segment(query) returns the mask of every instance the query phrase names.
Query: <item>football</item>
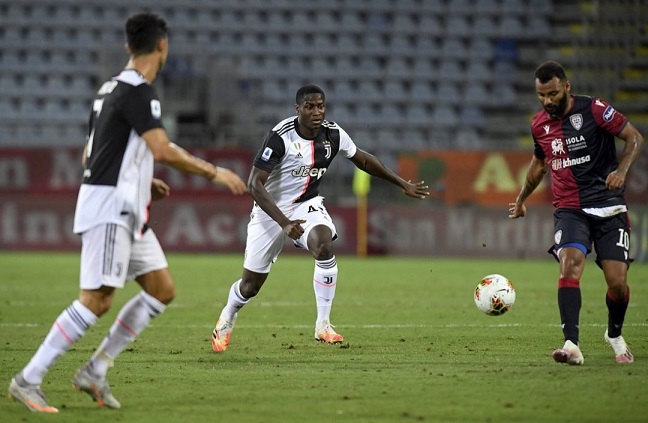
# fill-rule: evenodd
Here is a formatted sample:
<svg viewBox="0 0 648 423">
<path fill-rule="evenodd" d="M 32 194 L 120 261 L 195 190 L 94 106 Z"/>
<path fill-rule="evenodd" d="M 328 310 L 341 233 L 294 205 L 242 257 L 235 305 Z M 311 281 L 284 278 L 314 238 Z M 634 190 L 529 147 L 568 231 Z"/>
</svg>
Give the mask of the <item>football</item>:
<svg viewBox="0 0 648 423">
<path fill-rule="evenodd" d="M 514 304 L 516 299 L 516 292 L 514 287 L 510 281 L 505 277 L 499 274 L 491 274 L 483 278 L 474 290 L 474 301 L 478 309 L 489 316 L 499 316 L 509 311 Z"/>
</svg>

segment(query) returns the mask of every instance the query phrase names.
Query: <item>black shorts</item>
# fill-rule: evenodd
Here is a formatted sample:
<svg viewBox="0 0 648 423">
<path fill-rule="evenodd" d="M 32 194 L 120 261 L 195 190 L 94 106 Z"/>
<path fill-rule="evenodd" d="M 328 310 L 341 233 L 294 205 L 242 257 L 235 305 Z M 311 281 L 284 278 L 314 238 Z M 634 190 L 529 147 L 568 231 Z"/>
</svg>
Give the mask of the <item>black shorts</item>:
<svg viewBox="0 0 648 423">
<path fill-rule="evenodd" d="M 622 213 L 609 217 L 600 217 L 591 215 L 577 209 L 557 209 L 554 213 L 554 244 L 549 251 L 558 260 L 557 251 L 568 244 L 582 245 L 586 250 L 585 255 L 590 254 L 593 245 L 597 255 L 596 262 L 600 266 L 601 260 L 610 260 L 624 262 L 629 265 L 632 260 L 629 257 L 630 235 L 630 223 L 627 213 Z"/>
</svg>

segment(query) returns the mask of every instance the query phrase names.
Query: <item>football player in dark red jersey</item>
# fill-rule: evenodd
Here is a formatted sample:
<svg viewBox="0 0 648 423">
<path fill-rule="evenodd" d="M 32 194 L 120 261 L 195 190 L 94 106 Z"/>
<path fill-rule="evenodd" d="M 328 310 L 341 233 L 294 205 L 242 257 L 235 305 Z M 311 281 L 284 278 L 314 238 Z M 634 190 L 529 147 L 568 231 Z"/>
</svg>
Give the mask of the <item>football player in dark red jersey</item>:
<svg viewBox="0 0 648 423">
<path fill-rule="evenodd" d="M 629 252 L 630 227 L 624 195 L 624 186 L 629 169 L 638 156 L 643 143 L 643 137 L 627 118 L 603 100 L 587 96 L 571 94 L 571 85 L 562 66 L 554 61 L 547 61 L 535 70 L 535 87 L 538 98 L 543 107 L 532 119 L 531 130 L 534 142 L 534 151 L 524 184 L 514 203 L 510 204 L 509 217 L 513 219 L 526 215 L 525 201 L 540 183 L 546 172 L 551 171 L 554 212 L 554 245 L 550 251 L 560 263 L 560 274 L 558 282 L 558 303 L 565 342 L 563 347 L 555 350 L 553 354 L 554 361 L 576 365 L 583 364 L 584 360 L 579 344 L 579 317 L 581 305 L 580 281 L 588 254 L 595 248 L 596 262 L 603 271 L 607 285 L 606 303 L 608 310 L 608 326 L 603 338 L 612 346 L 618 363 L 631 363 L 634 359 L 621 333 L 631 292 L 627 282 L 627 271 L 630 263 Z M 617 155 L 615 141 L 617 137 L 626 143 L 621 155 Z"/>
</svg>

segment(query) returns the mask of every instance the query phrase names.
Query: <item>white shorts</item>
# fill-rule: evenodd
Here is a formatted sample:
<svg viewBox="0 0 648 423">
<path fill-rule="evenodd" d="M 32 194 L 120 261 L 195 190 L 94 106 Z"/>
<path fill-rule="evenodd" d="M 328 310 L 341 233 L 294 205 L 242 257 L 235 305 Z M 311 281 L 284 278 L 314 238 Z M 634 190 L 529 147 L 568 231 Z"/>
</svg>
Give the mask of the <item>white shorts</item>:
<svg viewBox="0 0 648 423">
<path fill-rule="evenodd" d="M 132 280 L 141 275 L 156 270 L 167 268 L 168 264 L 163 251 L 155 234 L 150 227 L 139 240 L 134 240 L 130 231 L 121 225 L 111 224 L 102 224 L 92 228 L 81 235 L 82 239 L 80 281 L 80 288 L 88 290 L 98 289 L 102 286 L 108 286 L 118 288 L 123 288 L 127 280 Z"/>
<path fill-rule="evenodd" d="M 244 264 L 244 268 L 257 273 L 269 273 L 271 266 L 277 259 L 283 247 L 286 237 L 281 227 L 265 213 L 255 211 L 248 225 L 246 246 Z M 308 249 L 307 244 L 308 235 L 315 226 L 324 225 L 330 228 L 334 239 L 337 238 L 337 232 L 334 224 L 323 203 L 324 197 L 318 196 L 299 205 L 288 218 L 293 221 L 299 219 L 307 221 L 301 226 L 305 229 L 303 234 L 299 239 L 294 241 L 295 245 L 301 248 Z"/>
</svg>

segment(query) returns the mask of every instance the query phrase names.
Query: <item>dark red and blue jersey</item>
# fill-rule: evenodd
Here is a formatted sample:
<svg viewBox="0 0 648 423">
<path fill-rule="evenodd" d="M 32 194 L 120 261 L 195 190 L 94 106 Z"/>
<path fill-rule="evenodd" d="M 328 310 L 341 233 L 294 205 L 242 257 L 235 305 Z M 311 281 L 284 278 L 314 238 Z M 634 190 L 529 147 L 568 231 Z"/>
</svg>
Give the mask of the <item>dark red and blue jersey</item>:
<svg viewBox="0 0 648 423">
<path fill-rule="evenodd" d="M 571 110 L 561 119 L 552 118 L 544 109 L 535 114 L 531 122 L 531 130 L 534 142 L 534 155 L 545 162 L 551 170 L 552 182 L 553 205 L 558 208 L 600 208 L 621 205 L 625 205 L 624 189 L 610 190 L 605 185 L 606 177 L 618 167 L 615 139 L 627 123 L 627 118 L 602 100 L 586 96 L 572 96 L 573 102 Z"/>
</svg>

